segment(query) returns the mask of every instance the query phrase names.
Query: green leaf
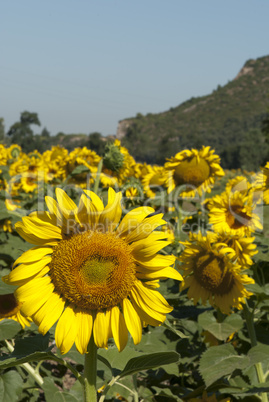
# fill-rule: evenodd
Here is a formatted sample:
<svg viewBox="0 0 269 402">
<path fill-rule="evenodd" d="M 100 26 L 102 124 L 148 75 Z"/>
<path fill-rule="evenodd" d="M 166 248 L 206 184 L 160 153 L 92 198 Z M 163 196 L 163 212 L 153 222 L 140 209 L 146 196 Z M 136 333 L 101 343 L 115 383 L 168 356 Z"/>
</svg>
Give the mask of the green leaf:
<svg viewBox="0 0 269 402">
<path fill-rule="evenodd" d="M 18 339 L 15 344 L 14 350 L 11 355 L 18 357 L 22 356 L 29 355 L 38 351 L 47 351 L 49 344 L 49 338 L 50 336 L 48 332 L 46 335 L 37 334 L 37 335 L 29 337 L 26 337 L 22 339 Z"/>
<path fill-rule="evenodd" d="M 0 375 L 0 402 L 13 402 L 18 401 L 23 387 L 23 381 L 19 374 L 15 371 L 10 371 L 8 372 Z"/>
<path fill-rule="evenodd" d="M 200 361 L 200 365 L 199 370 L 205 382 L 207 387 L 222 377 L 232 373 L 236 369 L 243 369 L 249 366 L 251 360 L 246 356 L 241 356 L 237 355 L 232 345 L 230 344 L 224 344 L 226 345 L 214 346 L 212 347 L 205 352 L 203 354 Z"/>
<path fill-rule="evenodd" d="M 55 384 L 52 378 L 50 378 L 46 377 L 42 386 L 46 399 L 46 401 L 55 402 L 79 402 L 83 401 L 83 399 L 79 398 L 75 395 L 69 392 L 65 391 L 60 391 Z M 81 387 L 81 394 L 83 397 L 83 392 Z"/>
<path fill-rule="evenodd" d="M 120 375 L 120 378 L 129 375 L 145 370 L 156 368 L 164 365 L 178 362 L 179 358 L 178 353 L 174 352 L 160 352 L 156 353 L 148 354 L 141 356 L 133 358 L 129 360 Z"/>
<path fill-rule="evenodd" d="M 5 319 L 0 322 L 0 340 L 11 339 L 21 330 L 21 325 L 17 322 L 11 319 Z"/>
<path fill-rule="evenodd" d="M 224 341 L 233 333 L 240 330 L 244 324 L 243 320 L 239 314 L 233 314 L 225 318 L 222 323 L 218 323 L 214 316 L 212 311 L 207 311 L 199 315 L 198 319 L 198 323 L 202 326 L 204 330 L 206 330 L 215 336 L 218 340 Z"/>
<path fill-rule="evenodd" d="M 112 367 L 107 359 L 102 356 L 98 354 L 97 357 L 98 360 L 102 362 L 102 363 L 106 365 L 107 369 L 108 367 L 111 372 L 113 371 Z"/>
<path fill-rule="evenodd" d="M 260 362 L 269 362 L 269 345 L 262 344 L 258 344 L 258 345 L 251 348 L 248 353 L 248 356 L 250 360 L 250 365 L 253 365 Z"/>
<path fill-rule="evenodd" d="M 188 338 L 188 336 L 187 336 L 182 332 L 174 328 L 167 319 L 166 319 L 164 323 L 162 325 L 166 328 L 170 330 L 174 333 L 181 338 Z"/>
<path fill-rule="evenodd" d="M 73 176 L 84 173 L 89 172 L 90 172 L 90 169 L 84 165 L 80 165 L 78 166 L 72 171 L 70 175 Z"/>
<path fill-rule="evenodd" d="M 108 350 L 103 349 L 99 349 L 98 352 L 98 356 L 100 356 L 106 359 L 109 363 L 112 368 L 115 369 L 122 371 L 125 366 L 127 361 L 134 357 L 141 356 L 141 353 L 136 351 L 134 348 L 127 346 L 126 345 L 125 349 L 121 352 L 118 351 L 117 347 L 113 346 L 109 348 L 108 349 Z"/>
<path fill-rule="evenodd" d="M 44 352 L 37 352 L 30 355 L 27 355 L 22 357 L 18 357 L 12 356 L 12 354 L 0 357 L 0 369 L 4 369 L 16 366 L 28 362 L 36 361 L 51 360 L 55 360 L 53 354 Z"/>
</svg>

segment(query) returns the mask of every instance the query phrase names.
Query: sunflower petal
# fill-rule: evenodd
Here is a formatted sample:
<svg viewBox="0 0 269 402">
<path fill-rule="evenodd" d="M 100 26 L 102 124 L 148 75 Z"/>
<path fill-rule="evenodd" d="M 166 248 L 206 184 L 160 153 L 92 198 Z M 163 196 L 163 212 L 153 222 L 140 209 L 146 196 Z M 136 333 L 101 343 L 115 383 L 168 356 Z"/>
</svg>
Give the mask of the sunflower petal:
<svg viewBox="0 0 269 402">
<path fill-rule="evenodd" d="M 100 216 L 99 221 L 99 225 L 104 225 L 105 231 L 111 231 L 115 229 L 119 222 L 122 214 L 121 201 L 122 195 L 121 191 L 117 193 L 110 187 L 108 191 L 108 201 L 107 205 Z"/>
<path fill-rule="evenodd" d="M 35 323 L 39 326 L 38 330 L 41 334 L 45 335 L 59 318 L 64 310 L 65 302 L 57 293 L 52 293 L 49 298 L 32 317 Z"/>
<path fill-rule="evenodd" d="M 75 341 L 79 329 L 82 330 L 78 326 L 75 312 L 74 311 L 74 306 L 71 305 L 66 307 L 57 324 L 55 335 L 55 339 L 57 347 L 59 348 L 62 354 L 67 353 L 71 348 Z"/>
<path fill-rule="evenodd" d="M 131 303 L 126 297 L 123 301 L 122 305 L 124 317 L 127 328 L 131 335 L 133 339 L 135 345 L 139 343 L 141 341 L 142 333 L 142 325 L 141 320 L 139 316 Z"/>
<path fill-rule="evenodd" d="M 120 223 L 117 229 L 117 234 L 118 234 L 122 237 L 126 236 L 129 232 L 133 231 L 147 216 L 155 212 L 155 210 L 151 207 L 139 207 L 132 210 L 126 214 Z"/>
<path fill-rule="evenodd" d="M 109 326 L 109 322 L 108 318 L 110 318 L 103 312 L 99 311 L 98 310 L 94 321 L 93 330 L 94 340 L 96 345 L 101 348 L 105 348 L 107 349 L 108 338 Z"/>
<path fill-rule="evenodd" d="M 77 335 L 75 342 L 79 353 L 84 354 L 87 352 L 87 349 L 91 336 L 92 333 L 93 319 L 92 315 L 88 312 L 82 311 L 78 311 L 76 314 L 77 320 L 77 324 L 79 329 Z"/>
<path fill-rule="evenodd" d="M 123 350 L 125 347 L 128 341 L 128 332 L 126 324 L 124 318 L 122 314 L 117 306 L 116 306 L 111 309 L 111 325 L 113 337 L 114 339 L 119 352 Z"/>
</svg>

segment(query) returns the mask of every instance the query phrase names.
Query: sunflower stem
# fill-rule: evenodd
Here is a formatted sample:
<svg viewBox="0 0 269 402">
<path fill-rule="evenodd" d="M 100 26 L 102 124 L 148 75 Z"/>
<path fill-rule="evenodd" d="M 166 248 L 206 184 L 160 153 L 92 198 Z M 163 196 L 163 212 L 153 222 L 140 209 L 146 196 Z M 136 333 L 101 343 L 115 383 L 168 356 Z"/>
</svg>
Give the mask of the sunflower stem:
<svg viewBox="0 0 269 402">
<path fill-rule="evenodd" d="M 248 306 L 247 300 L 246 299 L 243 305 L 244 312 L 249 336 L 250 338 L 252 348 L 253 347 L 257 345 L 257 339 L 256 334 L 253 317 L 254 314 L 251 313 Z M 261 362 L 255 364 L 256 371 L 258 379 L 258 382 L 261 384 L 265 382 L 265 378 Z M 268 402 L 268 400 L 267 393 L 261 393 L 261 398 L 262 402 Z"/>
<path fill-rule="evenodd" d="M 103 165 L 103 157 L 99 162 L 97 171 L 96 176 L 95 182 L 94 183 L 93 192 L 96 194 L 98 194 L 98 190 L 100 181 L 100 177 Z"/>
<path fill-rule="evenodd" d="M 28 374 L 30 374 L 35 380 L 37 384 L 41 387 L 42 387 L 43 383 L 44 382 L 42 377 L 40 375 L 30 364 L 26 362 L 27 363 L 22 363 L 20 366 L 24 368 Z M 9 351 L 12 352 L 14 351 L 14 347 L 6 340 L 5 341 L 6 345 Z"/>
<path fill-rule="evenodd" d="M 84 378 L 85 382 L 84 389 L 84 398 L 85 402 L 97 402 L 97 391 L 96 387 L 97 367 L 97 348 L 94 342 L 94 338 L 92 333 L 92 335 L 88 346 L 88 350 L 85 355 Z"/>
</svg>

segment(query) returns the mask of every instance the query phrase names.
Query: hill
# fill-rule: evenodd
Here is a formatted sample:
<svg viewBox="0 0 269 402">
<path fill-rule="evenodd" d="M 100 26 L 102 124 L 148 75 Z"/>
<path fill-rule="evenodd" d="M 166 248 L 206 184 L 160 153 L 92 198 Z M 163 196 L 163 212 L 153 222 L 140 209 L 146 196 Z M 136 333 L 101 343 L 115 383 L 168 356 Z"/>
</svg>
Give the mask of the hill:
<svg viewBox="0 0 269 402">
<path fill-rule="evenodd" d="M 125 119 L 119 122 L 117 136 L 137 160 L 162 164 L 166 158 L 185 148 L 198 147 L 205 145 L 211 145 L 221 157 L 223 167 L 232 168 L 242 167 L 248 169 L 255 169 L 262 163 L 268 155 L 268 147 L 261 129 L 262 122 L 266 118 L 269 101 L 269 56 L 248 60 L 235 78 L 222 87 L 220 85 L 209 95 L 190 99 L 176 107 L 162 113 L 145 115 L 139 114 L 133 118 Z"/>
</svg>

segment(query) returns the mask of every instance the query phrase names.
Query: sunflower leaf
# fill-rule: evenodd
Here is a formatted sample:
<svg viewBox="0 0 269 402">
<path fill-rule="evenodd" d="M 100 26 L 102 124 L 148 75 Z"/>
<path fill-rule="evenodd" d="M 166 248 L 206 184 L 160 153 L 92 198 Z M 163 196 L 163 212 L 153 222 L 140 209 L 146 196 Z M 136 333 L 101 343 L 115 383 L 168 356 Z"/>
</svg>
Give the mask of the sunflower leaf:
<svg viewBox="0 0 269 402">
<path fill-rule="evenodd" d="M 209 332 L 215 336 L 218 340 L 225 341 L 229 336 L 235 332 L 239 331 L 243 326 L 243 320 L 239 314 L 234 314 L 226 317 L 222 323 L 218 323 L 214 316 L 212 311 L 207 311 L 199 315 L 198 319 L 198 323 L 203 327 L 203 329 Z"/>
<path fill-rule="evenodd" d="M 23 381 L 20 375 L 15 371 L 10 371 L 5 373 L 0 376 L 0 402 L 11 402 L 19 400 L 20 395 L 22 391 L 23 385 Z"/>
<path fill-rule="evenodd" d="M 174 333 L 180 338 L 188 338 L 188 336 L 187 336 L 182 332 L 178 330 L 171 325 L 167 319 L 166 319 L 164 323 L 163 324 L 164 327 L 168 329 Z"/>
<path fill-rule="evenodd" d="M 80 165 L 78 166 L 71 172 L 71 176 L 74 176 L 82 173 L 89 172 L 90 172 L 90 169 L 86 166 L 84 165 Z"/>
<path fill-rule="evenodd" d="M 251 364 L 249 356 L 241 356 L 237 355 L 232 345 L 230 344 L 226 344 L 224 345 L 214 346 L 204 352 L 201 358 L 199 370 L 205 382 L 207 387 L 214 383 L 217 380 L 227 375 L 232 373 L 236 369 L 243 369 L 247 367 Z"/>
<path fill-rule="evenodd" d="M 162 352 L 156 353 L 148 354 L 130 359 L 121 373 L 120 378 L 142 371 L 151 369 L 159 367 L 168 364 L 175 363 L 178 361 L 179 357 L 178 353 L 174 352 Z"/>
<path fill-rule="evenodd" d="M 14 337 L 21 329 L 21 325 L 17 322 L 13 320 L 9 319 L 3 319 L 5 320 L 1 321 L 0 332 L 0 340 L 10 339 Z"/>
</svg>

